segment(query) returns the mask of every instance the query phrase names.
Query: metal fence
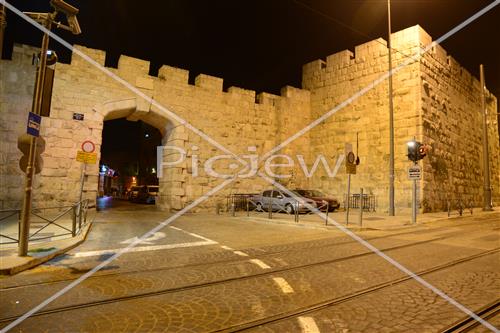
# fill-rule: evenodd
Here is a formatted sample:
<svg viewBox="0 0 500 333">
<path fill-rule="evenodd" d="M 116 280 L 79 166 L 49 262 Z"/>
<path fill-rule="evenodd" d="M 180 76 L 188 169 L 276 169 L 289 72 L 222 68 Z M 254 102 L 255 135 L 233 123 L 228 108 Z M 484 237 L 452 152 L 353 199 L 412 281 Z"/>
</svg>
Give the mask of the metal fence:
<svg viewBox="0 0 500 333">
<path fill-rule="evenodd" d="M 454 199 L 448 198 L 446 199 L 445 206 L 449 217 L 453 215 L 457 215 L 461 216 L 466 212 L 470 213 L 471 215 L 473 214 L 473 210 L 474 202 L 472 198 L 473 197 L 467 198 L 457 197 L 459 198 L 452 198 Z"/>
<path fill-rule="evenodd" d="M 344 209 L 347 209 L 347 202 L 350 208 L 358 209 L 362 207 L 364 211 L 370 211 L 375 212 L 377 207 L 377 199 L 375 195 L 367 194 L 362 195 L 358 193 L 354 193 L 349 196 L 349 200 L 347 200 L 347 194 L 344 195 Z"/>
<path fill-rule="evenodd" d="M 69 236 L 73 237 L 77 235 L 87 223 L 89 209 L 94 208 L 89 205 L 90 201 L 87 199 L 72 205 L 51 207 L 35 208 L 30 212 L 30 233 L 28 237 L 28 241 L 38 241 L 58 237 Z M 19 242 L 20 228 L 20 209 L 13 209 L 11 210 L 0 210 L 0 244 L 14 244 Z M 50 227 L 52 231 L 49 236 L 41 232 L 47 229 Z"/>
<path fill-rule="evenodd" d="M 323 205 L 317 206 L 312 209 L 307 208 L 297 200 L 289 199 L 290 202 L 284 205 L 272 200 L 270 196 L 267 203 L 258 202 L 253 199 L 256 194 L 233 194 L 226 197 L 227 210 L 232 216 L 236 216 L 236 212 L 241 211 L 246 211 L 246 215 L 250 217 L 250 212 L 261 213 L 265 218 L 273 219 L 274 214 L 280 213 L 289 215 L 290 216 L 294 216 L 294 221 L 299 222 L 300 218 L 300 214 L 311 214 L 317 212 L 322 212 L 326 214 L 326 221 L 328 221 L 329 205 L 327 202 Z"/>
</svg>

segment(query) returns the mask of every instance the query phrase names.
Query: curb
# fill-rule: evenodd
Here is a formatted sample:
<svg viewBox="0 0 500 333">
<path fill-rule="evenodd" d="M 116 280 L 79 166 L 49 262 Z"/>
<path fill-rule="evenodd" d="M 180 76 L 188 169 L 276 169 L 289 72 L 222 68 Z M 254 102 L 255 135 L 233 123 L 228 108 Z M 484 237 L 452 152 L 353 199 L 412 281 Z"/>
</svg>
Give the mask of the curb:
<svg viewBox="0 0 500 333">
<path fill-rule="evenodd" d="M 44 263 L 76 247 L 85 241 L 92 227 L 93 223 L 91 222 L 86 226 L 85 226 L 81 233 L 73 238 L 70 239 L 71 243 L 56 249 L 56 250 L 44 255 L 36 256 L 31 255 L 26 257 L 11 256 L 14 262 L 4 264 L 5 259 L 10 257 L 0 257 L 0 275 L 13 275 Z M 36 244 L 36 248 L 47 247 L 52 248 L 58 244 L 55 242 L 61 242 L 65 243 L 69 240 L 65 239 L 51 242 Z"/>
</svg>

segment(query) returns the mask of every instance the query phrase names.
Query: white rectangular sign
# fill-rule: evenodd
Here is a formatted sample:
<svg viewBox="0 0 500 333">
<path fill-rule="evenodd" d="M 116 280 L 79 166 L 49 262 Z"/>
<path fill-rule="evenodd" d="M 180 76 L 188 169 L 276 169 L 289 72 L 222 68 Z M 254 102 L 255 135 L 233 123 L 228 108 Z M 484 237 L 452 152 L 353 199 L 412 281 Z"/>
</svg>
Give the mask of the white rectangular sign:
<svg viewBox="0 0 500 333">
<path fill-rule="evenodd" d="M 413 180 L 420 180 L 421 178 L 421 167 L 418 165 L 414 165 L 408 168 L 408 179 Z"/>
</svg>

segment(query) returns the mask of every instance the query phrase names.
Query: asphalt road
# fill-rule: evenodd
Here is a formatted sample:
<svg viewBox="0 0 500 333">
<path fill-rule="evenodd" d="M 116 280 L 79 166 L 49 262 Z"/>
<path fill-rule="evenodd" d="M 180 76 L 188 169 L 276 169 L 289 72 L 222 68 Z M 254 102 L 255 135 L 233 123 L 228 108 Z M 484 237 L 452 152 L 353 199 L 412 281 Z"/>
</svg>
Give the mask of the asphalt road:
<svg viewBox="0 0 500 333">
<path fill-rule="evenodd" d="M 468 318 L 464 312 L 380 256 L 340 231 L 255 222 L 225 216 L 207 215 L 187 215 L 157 233 L 12 328 L 10 332 L 205 332 L 238 331 L 267 332 L 441 332 Z M 493 309 L 487 320 L 498 327 L 500 320 L 497 310 L 500 291 L 500 213 L 485 217 L 468 217 L 454 222 L 404 228 L 388 231 L 370 230 L 359 233 L 369 243 L 471 311 Z M 29 271 L 0 280 L 0 327 L 5 327 L 33 308 L 65 287 L 127 245 L 130 241 L 151 229 L 168 216 L 152 206 L 114 203 L 112 209 L 101 211 L 87 242 L 67 254 Z M 491 331 L 481 324 L 471 329 L 475 332 Z"/>
</svg>

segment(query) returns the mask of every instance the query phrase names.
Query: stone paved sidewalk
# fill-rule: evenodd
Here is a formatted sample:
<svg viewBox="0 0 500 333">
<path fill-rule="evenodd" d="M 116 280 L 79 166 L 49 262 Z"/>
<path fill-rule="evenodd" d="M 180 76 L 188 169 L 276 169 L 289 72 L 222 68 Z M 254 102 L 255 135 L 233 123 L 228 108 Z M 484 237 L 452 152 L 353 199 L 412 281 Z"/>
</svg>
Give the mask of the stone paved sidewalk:
<svg viewBox="0 0 500 333">
<path fill-rule="evenodd" d="M 349 216 L 349 223 L 346 224 L 346 211 L 339 211 L 327 214 L 329 221 L 327 225 L 324 220 L 315 214 L 299 214 L 299 221 L 296 222 L 293 215 L 273 212 L 271 220 L 269 217 L 269 212 L 250 212 L 249 217 L 246 212 L 236 212 L 235 217 L 241 219 L 247 220 L 281 224 L 286 224 L 304 227 L 323 228 L 335 228 L 334 221 L 353 230 L 365 229 L 392 230 L 430 224 L 434 225 L 451 224 L 457 223 L 467 217 L 482 218 L 487 218 L 500 210 L 499 206 L 493 212 L 485 212 L 478 208 L 474 209 L 472 213 L 468 210 L 464 211 L 461 217 L 455 210 L 449 217 L 447 212 L 436 212 L 432 213 L 418 214 L 416 225 L 411 224 L 411 215 L 408 213 L 404 213 L 394 216 L 389 216 L 385 213 L 373 212 L 363 212 L 363 217 L 362 224 L 359 223 L 359 209 L 351 209 Z M 232 214 L 226 213 L 227 217 Z"/>
</svg>

